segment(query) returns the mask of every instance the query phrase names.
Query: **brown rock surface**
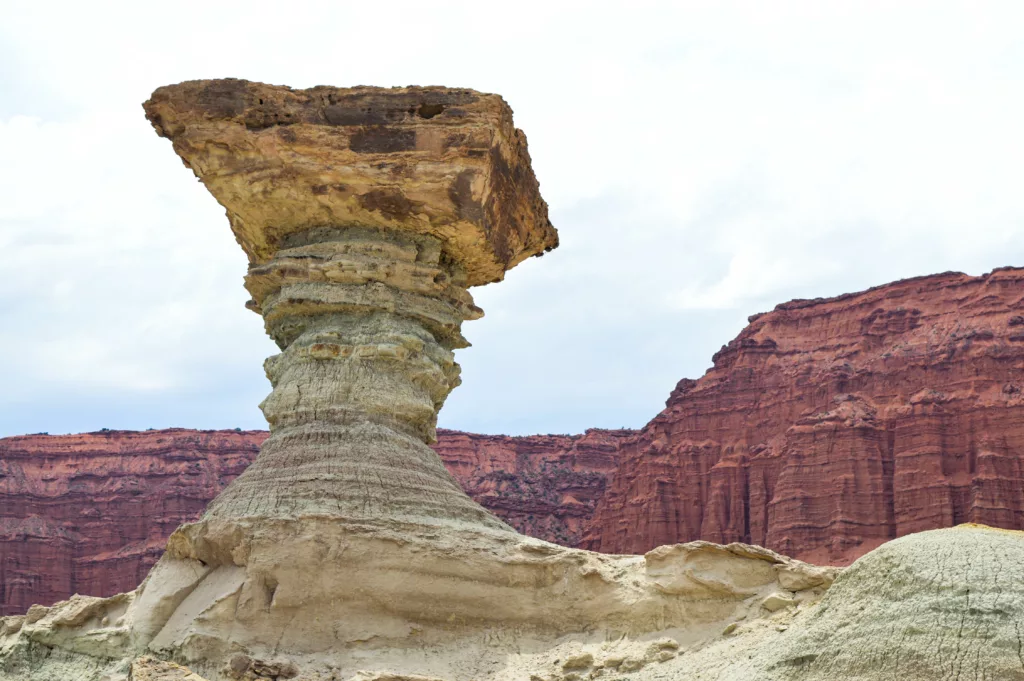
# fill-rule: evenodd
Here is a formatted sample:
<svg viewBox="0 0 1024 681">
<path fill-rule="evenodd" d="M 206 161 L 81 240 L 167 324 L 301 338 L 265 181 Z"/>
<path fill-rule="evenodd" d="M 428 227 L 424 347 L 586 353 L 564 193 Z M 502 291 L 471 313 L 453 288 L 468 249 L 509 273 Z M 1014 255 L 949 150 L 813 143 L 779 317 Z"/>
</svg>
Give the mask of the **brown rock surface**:
<svg viewBox="0 0 1024 681">
<path fill-rule="evenodd" d="M 107 596 L 134 589 L 161 555 L 168 535 L 184 521 L 195 519 L 219 490 L 250 465 L 267 433 L 260 431 L 198 431 L 176 430 L 136 432 L 112 431 L 61 436 L 33 435 L 0 439 L 0 582 L 3 586 L 0 615 L 23 613 L 34 603 L 48 605 L 76 593 Z"/>
<path fill-rule="evenodd" d="M 472 498 L 522 533 L 566 546 L 577 547 L 589 526 L 596 507 L 618 465 L 617 453 L 621 442 L 634 435 L 636 431 L 590 429 L 583 435 L 540 435 L 520 437 L 479 435 L 447 430 L 438 431 L 438 442 L 434 447 L 449 470 Z"/>
<path fill-rule="evenodd" d="M 250 464 L 268 433 L 264 431 L 204 431 L 170 429 L 139 432 L 111 431 L 70 435 L 30 435 L 0 439 L 0 612 L 0 616 L 22 614 L 33 604 L 48 605 L 77 593 L 107 597 L 136 588 L 162 554 L 168 535 L 181 524 L 195 520 L 220 490 Z M 569 546 L 577 545 L 616 464 L 617 443 L 633 432 L 594 430 L 580 436 L 493 437 L 440 429 L 434 449 L 470 496 L 521 532 Z"/>
<path fill-rule="evenodd" d="M 531 167 L 525 135 L 513 126 L 511 109 L 499 95 L 441 87 L 317 87 L 303 90 L 233 79 L 191 81 L 157 89 L 144 107 L 157 133 L 172 140 L 175 150 L 226 209 L 233 231 L 252 263 L 266 264 L 290 238 L 313 228 L 352 225 L 409 231 L 442 239 L 448 258 L 464 266 L 468 287 L 502 279 L 506 271 L 527 257 L 555 248 L 559 243 Z"/>
<path fill-rule="evenodd" d="M 1005 268 L 976 278 L 954 272 L 911 279 L 836 298 L 792 301 L 751 319 L 748 328 L 713 357 L 714 365 L 699 381 L 681 380 L 663 411 L 620 451 L 621 468 L 598 510 L 583 546 L 601 551 L 640 552 L 660 544 L 695 539 L 750 542 L 816 563 L 846 564 L 885 541 L 914 532 L 972 522 L 1013 529 L 1024 526 L 1024 269 Z"/>
</svg>

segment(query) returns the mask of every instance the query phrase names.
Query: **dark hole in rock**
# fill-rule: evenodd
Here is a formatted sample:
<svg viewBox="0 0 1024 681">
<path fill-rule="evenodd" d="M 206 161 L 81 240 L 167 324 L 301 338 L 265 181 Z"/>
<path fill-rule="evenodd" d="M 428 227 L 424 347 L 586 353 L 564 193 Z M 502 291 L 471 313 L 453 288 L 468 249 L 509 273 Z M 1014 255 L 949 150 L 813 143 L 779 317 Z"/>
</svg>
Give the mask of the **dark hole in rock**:
<svg viewBox="0 0 1024 681">
<path fill-rule="evenodd" d="M 271 578 L 267 578 L 265 581 L 264 586 L 267 602 L 268 605 L 272 605 L 274 597 L 276 593 L 278 585 L 277 581 Z"/>
<path fill-rule="evenodd" d="M 419 116 L 426 119 L 432 118 L 441 113 L 445 108 L 443 104 L 425 104 L 420 105 L 418 112 Z"/>
</svg>

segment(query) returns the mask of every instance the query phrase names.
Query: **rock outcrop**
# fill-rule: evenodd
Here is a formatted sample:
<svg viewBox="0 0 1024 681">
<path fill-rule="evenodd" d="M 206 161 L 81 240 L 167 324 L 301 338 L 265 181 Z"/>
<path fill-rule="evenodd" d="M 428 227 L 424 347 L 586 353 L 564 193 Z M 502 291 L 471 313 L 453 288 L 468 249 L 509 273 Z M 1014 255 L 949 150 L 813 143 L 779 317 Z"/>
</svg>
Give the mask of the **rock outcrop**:
<svg viewBox="0 0 1024 681">
<path fill-rule="evenodd" d="M 635 431 L 591 429 L 582 435 L 543 435 L 516 437 L 479 435 L 447 430 L 438 430 L 438 442 L 433 446 L 448 469 L 472 498 L 523 534 L 570 547 L 577 547 L 591 524 L 595 510 L 618 466 L 618 451 L 622 442 L 635 435 Z"/>
<path fill-rule="evenodd" d="M 750 319 L 749 327 L 713 357 L 714 365 L 700 380 L 681 380 L 663 411 L 619 451 L 620 466 L 582 545 L 599 551 L 642 552 L 662 543 L 700 539 L 724 543 L 741 540 L 814 562 L 844 565 L 884 542 L 914 532 L 972 522 L 1010 529 L 1024 529 L 1024 269 L 1004 268 L 979 277 L 951 273 L 906 280 L 837 298 L 793 301 Z"/>
<path fill-rule="evenodd" d="M 819 603 L 802 611 L 792 608 L 776 617 L 743 623 L 731 635 L 713 643 L 689 659 L 669 662 L 662 678 L 696 679 L 726 681 L 831 681 L 835 679 L 877 680 L 990 679 L 1017 681 L 1024 679 L 1024 585 L 1018 577 L 1024 556 L 1024 533 L 963 524 L 957 528 L 922 532 L 899 538 L 865 555 L 843 573 Z"/>
<path fill-rule="evenodd" d="M 213 522 L 328 514 L 358 524 L 367 520 L 508 530 L 463 493 L 426 444 L 435 440 L 436 413 L 460 378 L 453 350 L 467 346 L 460 324 L 482 316 L 466 288 L 500 280 L 507 269 L 558 244 L 533 175 L 524 135 L 512 126 L 510 109 L 499 96 L 441 88 L 317 88 L 301 91 L 234 80 L 196 81 L 158 89 L 145 105 L 147 118 L 226 209 L 232 230 L 251 261 L 245 284 L 253 298 L 248 305 L 263 316 L 268 334 L 283 351 L 264 362 L 273 391 L 261 405 L 272 431 L 255 462 L 212 501 L 194 532 L 202 533 Z"/>
<path fill-rule="evenodd" d="M 1020 631 L 1024 594 L 1015 577 L 1024 556 L 1024 541 L 1018 534 L 974 527 L 910 536 L 873 551 L 835 581 L 837 569 L 815 567 L 745 543 L 669 545 L 635 556 L 592 553 L 522 536 L 465 495 L 427 444 L 435 439 L 436 412 L 459 378 L 452 351 L 463 345 L 460 322 L 480 315 L 465 288 L 501 278 L 507 268 L 556 244 L 519 131 L 500 97 L 439 88 L 294 90 L 236 81 L 200 81 L 159 89 L 145 106 L 150 120 L 223 205 L 251 264 L 246 285 L 281 351 L 264 364 L 273 390 L 262 406 L 272 430 L 255 461 L 211 502 L 202 517 L 173 531 L 164 554 L 137 589 L 108 598 L 81 596 L 0 620 L 0 679 L 110 681 L 148 678 L 154 681 L 445 679 L 576 681 L 605 675 L 708 680 L 1024 678 Z M 809 432 L 811 445 L 842 427 L 866 440 L 838 471 L 851 469 L 832 496 L 873 495 L 885 487 L 885 455 L 875 460 L 871 430 L 890 415 L 858 395 L 855 367 L 848 387 L 826 412 L 811 407 L 786 438 Z M 772 355 L 781 343 L 755 334 L 718 356 L 722 368 L 743 369 L 745 348 Z M 722 533 L 740 529 L 732 502 L 718 512 L 709 496 L 707 514 Z M 635 478 L 620 471 L 602 505 L 614 510 Z M 911 319 L 924 313 L 880 306 L 871 319 Z M 918 467 L 947 463 L 942 448 L 915 452 Z M 625 447 L 648 443 L 654 457 L 665 447 L 650 428 Z M 833 462 L 831 447 L 824 459 L 791 466 L 795 476 Z M 780 495 L 785 468 L 777 480 L 772 504 L 785 511 L 795 497 Z M 992 399 L 990 384 L 961 379 Z M 636 514 L 635 531 L 648 534 L 653 526 Z M 993 305 L 968 293 L 961 304 Z M 911 366 L 920 349 L 910 348 L 903 359 Z M 622 538 L 624 518 L 610 532 Z M 945 403 L 930 393 L 926 405 Z"/>
<path fill-rule="evenodd" d="M 110 431 L 65 436 L 33 435 L 0 439 L 0 615 L 22 614 L 33 604 L 48 605 L 76 594 L 108 596 L 135 589 L 162 554 L 168 535 L 184 522 L 195 520 L 215 494 L 250 465 L 267 433 L 263 431 L 195 431 L 175 430 L 138 432 Z"/>
<path fill-rule="evenodd" d="M 146 588 L 110 599 L 77 597 L 52 608 L 34 607 L 27 616 L 0 618 L 0 679 L 127 678 L 151 681 L 265 680 L 294 678 L 303 681 L 453 681 L 458 679 L 572 681 L 603 677 L 655 681 L 831 681 L 835 679 L 929 681 L 960 678 L 1024 681 L 1020 649 L 1024 616 L 1024 587 L 1016 576 L 1024 559 L 1024 533 L 969 525 L 901 537 L 871 552 L 837 575 L 838 568 L 817 568 L 747 545 L 720 546 L 703 542 L 661 547 L 641 558 L 573 552 L 587 559 L 578 566 L 607 585 L 632 582 L 639 603 L 648 604 L 655 591 L 662 600 L 656 616 L 645 608 L 629 615 L 634 626 L 651 631 L 641 636 L 614 627 L 625 622 L 606 610 L 608 629 L 547 638 L 537 630 L 527 645 L 507 646 L 522 622 L 510 619 L 477 636 L 463 638 L 461 651 L 435 647 L 394 658 L 388 650 L 366 645 L 352 660 L 329 655 L 297 657 L 284 646 L 278 655 L 262 659 L 238 652 L 221 669 L 199 674 L 181 664 L 142 654 L 123 667 L 98 651 L 121 649 Z M 532 585 L 549 596 L 548 586 Z"/>
<path fill-rule="evenodd" d="M 272 430 L 255 461 L 211 502 L 201 518 L 172 532 L 165 552 L 138 590 L 106 599 L 75 598 L 50 609 L 34 605 L 22 619 L 4 620 L 0 670 L 18 678 L 52 678 L 57 673 L 88 679 L 124 679 L 143 656 L 173 661 L 208 679 L 432 674 L 466 679 L 488 677 L 509 653 L 569 635 L 610 629 L 632 637 L 673 626 L 699 628 L 737 615 L 790 572 L 811 590 L 825 586 L 819 571 L 755 547 L 689 546 L 655 553 L 648 559 L 594 554 L 523 537 L 465 495 L 427 444 L 435 439 L 436 412 L 460 377 L 452 350 L 465 346 L 460 322 L 481 316 L 466 288 L 500 279 L 506 269 L 557 244 L 530 168 L 523 135 L 512 127 L 509 107 L 497 96 L 438 88 L 293 90 L 238 81 L 199 81 L 159 89 L 145 106 L 148 118 L 223 205 L 250 263 L 246 284 L 271 336 L 282 350 L 264 364 L 274 390 L 261 406 Z"/>
<path fill-rule="evenodd" d="M 170 429 L 145 431 L 106 431 L 74 435 L 32 435 L 0 439 L 0 616 L 23 614 L 33 604 L 50 605 L 73 595 L 110 596 L 135 589 L 162 554 L 168 536 L 181 524 L 196 520 L 209 502 L 253 461 L 268 433 L 264 431 L 201 431 Z M 581 436 L 485 436 L 440 429 L 433 450 L 472 498 L 522 533 L 568 546 L 577 545 L 615 467 L 618 442 L 633 432 L 592 430 Z"/>
</svg>

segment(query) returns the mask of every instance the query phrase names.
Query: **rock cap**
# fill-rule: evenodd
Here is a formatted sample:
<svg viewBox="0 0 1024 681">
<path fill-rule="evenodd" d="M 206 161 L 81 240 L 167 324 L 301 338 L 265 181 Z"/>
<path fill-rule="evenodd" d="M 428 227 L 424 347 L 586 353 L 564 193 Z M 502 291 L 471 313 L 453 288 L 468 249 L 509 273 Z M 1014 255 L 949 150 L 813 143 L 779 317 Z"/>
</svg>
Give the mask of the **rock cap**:
<svg viewBox="0 0 1024 681">
<path fill-rule="evenodd" d="M 526 258 L 557 247 L 558 240 L 531 166 L 525 135 L 513 126 L 511 109 L 499 95 L 443 87 L 345 88 L 322 86 L 302 90 L 232 79 L 190 81 L 158 88 L 144 105 L 147 117 L 226 210 L 234 233 L 252 263 L 263 264 L 293 235 L 317 227 L 363 226 L 403 230 L 440 238 L 448 258 L 464 270 L 467 287 L 500 280 L 506 271 Z"/>
</svg>

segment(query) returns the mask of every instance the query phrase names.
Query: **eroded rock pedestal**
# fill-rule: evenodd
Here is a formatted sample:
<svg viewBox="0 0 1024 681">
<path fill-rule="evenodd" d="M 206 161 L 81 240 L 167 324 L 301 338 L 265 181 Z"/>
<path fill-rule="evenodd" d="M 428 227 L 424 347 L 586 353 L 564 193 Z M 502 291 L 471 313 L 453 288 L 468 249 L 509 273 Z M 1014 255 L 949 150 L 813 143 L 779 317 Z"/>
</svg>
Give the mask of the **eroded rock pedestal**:
<svg viewBox="0 0 1024 681">
<path fill-rule="evenodd" d="M 499 96 L 439 88 L 315 88 L 303 91 L 228 80 L 194 82 L 158 89 L 145 106 L 148 118 L 226 209 L 234 234 L 251 260 L 245 286 L 253 296 L 250 307 L 263 315 L 268 333 L 283 351 L 264 364 L 274 392 L 261 405 L 272 431 L 255 463 L 211 503 L 203 522 L 233 518 L 286 518 L 318 514 L 360 524 L 397 522 L 507 530 L 461 491 L 427 443 L 435 441 L 436 413 L 460 378 L 452 350 L 468 345 L 461 333 L 461 322 L 481 316 L 466 288 L 501 279 L 507 269 L 558 244 L 533 175 L 524 136 L 512 126 L 511 111 Z"/>
<path fill-rule="evenodd" d="M 879 628 L 850 626 L 861 598 L 872 589 L 872 576 L 890 586 L 880 592 L 901 608 L 889 638 L 933 625 L 932 600 L 974 578 L 986 582 L 985 601 L 945 610 L 935 636 L 941 646 L 960 612 L 960 626 L 990 616 L 998 622 L 966 642 L 939 665 L 980 678 L 1009 678 L 1020 651 L 1007 645 L 1020 606 L 997 601 L 1008 566 L 1020 566 L 1021 540 L 977 530 L 945 553 L 943 542 L 928 541 L 895 572 L 884 548 L 842 587 L 829 605 L 836 626 L 818 626 L 827 611 L 814 605 L 833 581 L 836 570 L 811 566 L 754 546 L 698 542 L 657 548 L 643 556 L 606 556 L 519 536 L 463 494 L 430 448 L 437 411 L 459 378 L 452 351 L 465 345 L 460 322 L 481 315 L 465 289 L 500 279 L 509 267 L 556 244 L 520 132 L 512 128 L 510 109 L 496 96 L 442 88 L 293 90 L 231 80 L 193 82 L 158 90 L 146 105 L 148 117 L 227 210 L 235 235 L 251 259 L 246 285 L 281 352 L 265 364 L 274 391 L 262 405 L 272 432 L 254 463 L 212 502 L 203 518 L 172 533 L 166 552 L 137 590 L 106 599 L 76 596 L 51 608 L 33 606 L 25 616 L 0 618 L 0 678 L 39 681 L 406 680 L 574 681 L 631 674 L 644 678 L 725 679 L 855 678 L 894 678 L 873 673 L 888 668 L 845 653 L 834 631 L 847 626 L 865 639 L 856 651 L 884 649 Z M 916 661 L 899 679 L 934 679 L 937 666 Z M 962 565 L 990 547 L 999 550 L 979 575 Z M 947 552 L 938 579 L 920 569 Z M 819 663 L 811 651 L 819 637 L 831 646 Z M 809 636 L 776 636 L 792 625 Z"/>
<path fill-rule="evenodd" d="M 499 280 L 507 269 L 558 244 L 531 170 L 524 136 L 512 126 L 511 111 L 498 96 L 440 88 L 295 90 L 231 80 L 194 82 L 159 89 L 145 106 L 148 118 L 225 208 L 235 235 L 251 260 L 246 285 L 281 352 L 265 362 L 273 390 L 262 406 L 272 431 L 255 462 L 213 501 L 202 518 L 173 532 L 164 555 L 137 591 L 108 599 L 79 598 L 4 621 L 0 651 L 4 671 L 19 678 L 119 679 L 131 674 L 185 673 L 158 661 L 182 663 L 206 679 L 342 678 L 416 674 L 467 680 L 509 674 L 508 655 L 544 655 L 564 636 L 600 640 L 675 630 L 677 635 L 627 663 L 634 670 L 673 654 L 682 642 L 700 640 L 735 618 L 760 614 L 764 599 L 786 588 L 791 602 L 817 599 L 833 575 L 754 547 L 697 544 L 660 549 L 645 556 L 601 556 L 522 537 L 465 496 L 431 449 L 437 411 L 460 378 L 452 351 L 465 345 L 460 323 L 481 316 L 466 288 Z"/>
</svg>

